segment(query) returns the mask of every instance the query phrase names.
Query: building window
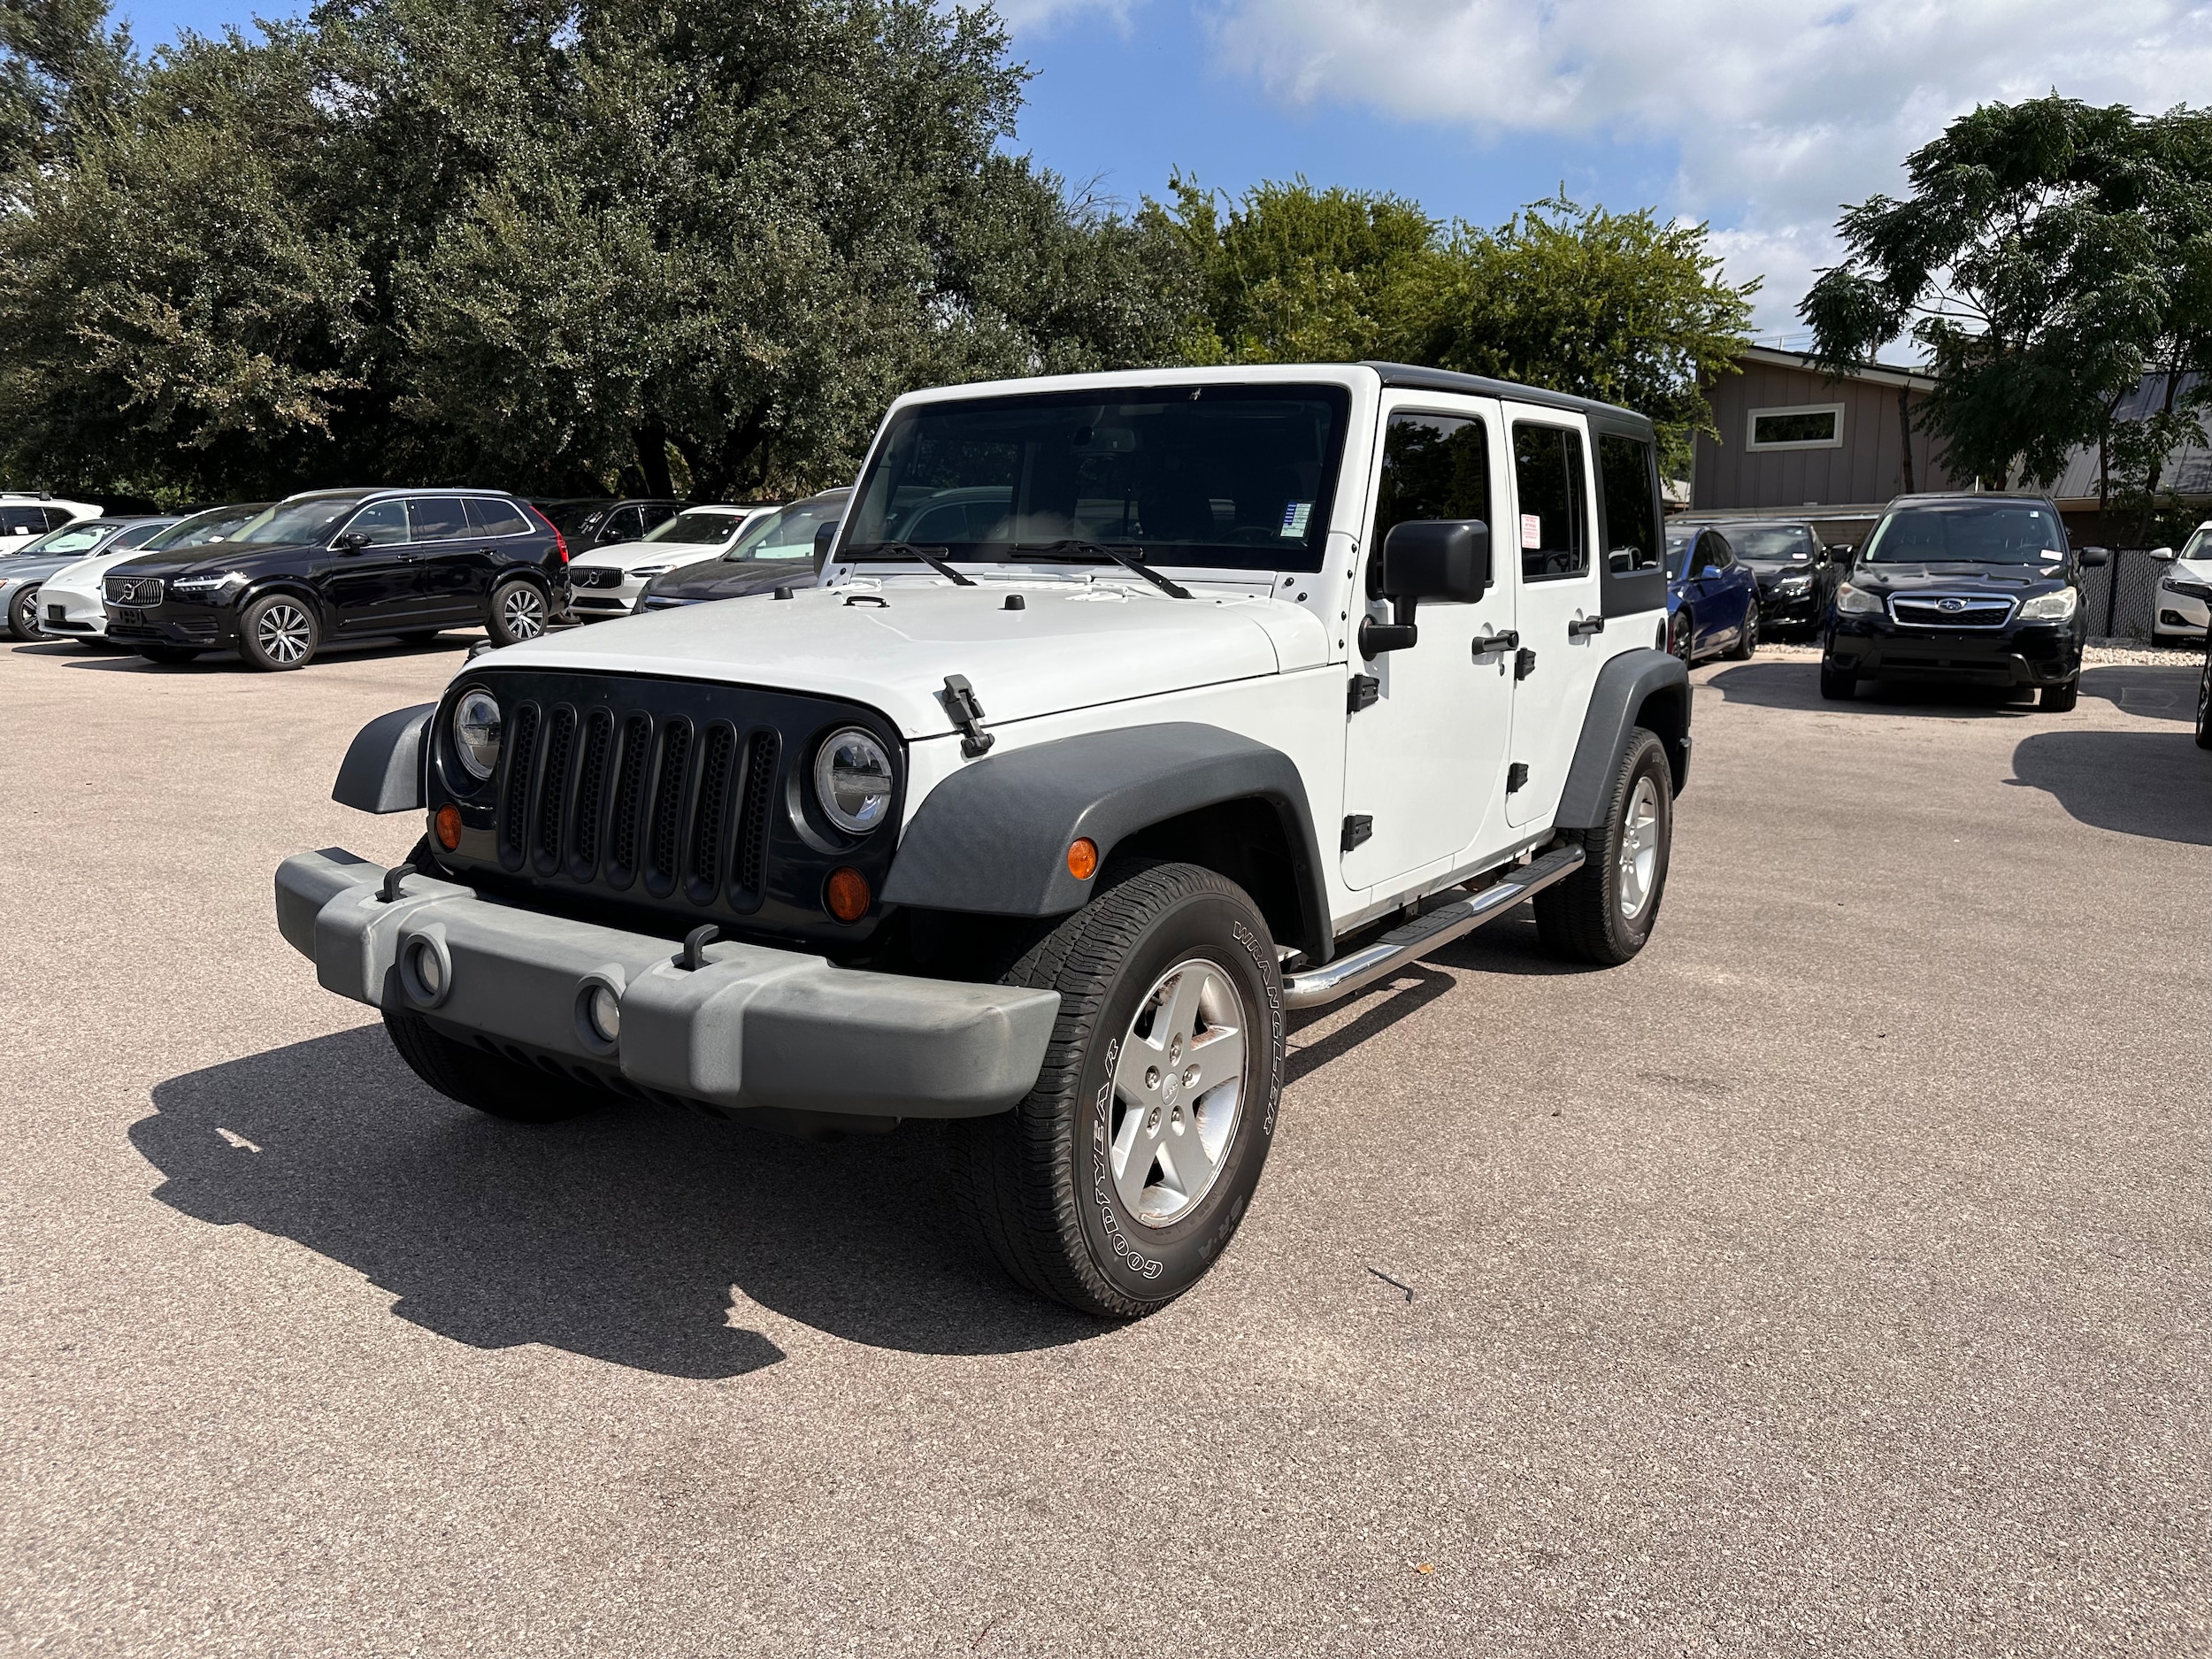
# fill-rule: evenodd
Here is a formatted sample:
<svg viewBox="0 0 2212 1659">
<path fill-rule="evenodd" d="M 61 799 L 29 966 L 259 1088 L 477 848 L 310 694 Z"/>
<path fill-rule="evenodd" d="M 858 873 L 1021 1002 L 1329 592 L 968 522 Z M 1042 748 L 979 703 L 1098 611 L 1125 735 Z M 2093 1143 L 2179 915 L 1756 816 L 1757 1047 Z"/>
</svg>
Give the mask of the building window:
<svg viewBox="0 0 2212 1659">
<path fill-rule="evenodd" d="M 1752 450 L 1798 449 L 1841 447 L 1844 404 L 1829 404 L 1759 408 L 1748 411 L 1747 447 Z"/>
</svg>

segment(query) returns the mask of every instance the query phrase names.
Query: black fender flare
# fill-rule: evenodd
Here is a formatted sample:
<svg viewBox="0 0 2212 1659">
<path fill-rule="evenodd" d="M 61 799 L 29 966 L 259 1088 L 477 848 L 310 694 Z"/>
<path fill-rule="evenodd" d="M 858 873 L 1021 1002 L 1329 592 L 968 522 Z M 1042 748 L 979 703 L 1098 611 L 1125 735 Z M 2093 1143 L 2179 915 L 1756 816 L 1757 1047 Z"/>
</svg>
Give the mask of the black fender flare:
<svg viewBox="0 0 2212 1659">
<path fill-rule="evenodd" d="M 1686 783 L 1690 753 L 1690 690 L 1686 666 L 1670 652 L 1640 647 L 1613 656 L 1599 670 L 1554 824 L 1560 830 L 1596 830 L 1603 828 L 1616 765 L 1642 712 L 1656 695 L 1662 714 L 1651 726 L 1667 746 L 1674 793 L 1678 795 Z"/>
<path fill-rule="evenodd" d="M 296 575 L 280 574 L 254 579 L 242 590 L 232 611 L 233 636 L 242 639 L 242 623 L 245 611 L 257 601 L 279 593 L 303 602 L 312 611 L 323 643 L 327 643 L 337 633 L 338 616 L 334 606 L 307 580 Z"/>
<path fill-rule="evenodd" d="M 1071 842 L 1087 837 L 1097 846 L 1102 867 L 1120 842 L 1142 830 L 1209 807 L 1256 801 L 1272 810 L 1288 849 L 1302 937 L 1284 940 L 1320 962 L 1331 954 L 1332 933 L 1321 860 L 1303 780 L 1291 757 L 1268 745 L 1203 724 L 1178 722 L 1106 731 L 1042 742 L 973 761 L 930 791 L 906 827 L 883 891 L 884 901 L 916 908 L 997 915 L 1045 917 L 1073 911 L 1087 901 L 1094 880 L 1078 880 L 1066 866 Z"/>
<path fill-rule="evenodd" d="M 425 759 L 424 736 L 438 704 L 433 703 L 396 710 L 372 720 L 357 733 L 342 760 L 332 794 L 334 802 L 362 810 L 381 815 L 424 808 Z"/>
</svg>

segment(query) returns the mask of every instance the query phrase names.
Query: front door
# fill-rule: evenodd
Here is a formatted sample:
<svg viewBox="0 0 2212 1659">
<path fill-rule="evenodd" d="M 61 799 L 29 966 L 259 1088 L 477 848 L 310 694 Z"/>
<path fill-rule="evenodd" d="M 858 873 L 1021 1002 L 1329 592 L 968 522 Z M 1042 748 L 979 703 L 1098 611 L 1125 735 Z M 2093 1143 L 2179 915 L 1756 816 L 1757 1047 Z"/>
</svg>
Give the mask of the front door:
<svg viewBox="0 0 2212 1659">
<path fill-rule="evenodd" d="M 350 548 L 334 543 L 326 565 L 325 587 L 342 632 L 370 633 L 411 618 L 419 609 L 418 574 L 411 555 L 403 504 L 396 499 L 373 503 L 359 511 L 341 530 L 339 538 L 366 536 L 366 545 Z"/>
<path fill-rule="evenodd" d="M 1415 520 L 1479 519 L 1492 527 L 1495 580 L 1479 603 L 1424 603 L 1417 612 L 1417 643 L 1363 661 L 1355 652 L 1352 673 L 1372 677 L 1371 687 L 1354 680 L 1352 703 L 1373 698 L 1348 714 L 1342 879 L 1355 891 L 1391 890 L 1455 869 L 1470 856 L 1502 792 L 1511 712 L 1514 656 L 1510 649 L 1478 651 L 1477 643 L 1515 627 L 1510 539 L 1502 540 L 1495 487 L 1504 457 L 1496 403 L 1491 401 L 1400 395 L 1385 404 L 1386 428 L 1363 545 L 1367 615 L 1386 621 L 1391 607 L 1376 592 L 1371 578 L 1391 526 Z"/>
<path fill-rule="evenodd" d="M 1596 564 L 1592 553 L 1596 522 L 1585 431 L 1578 417 L 1552 410 L 1511 407 L 1507 411 L 1511 426 L 1515 557 L 1502 553 L 1500 561 L 1517 580 L 1522 675 L 1514 687 L 1511 749 L 1517 787 L 1506 797 L 1505 821 L 1516 829 L 1547 820 L 1557 808 L 1605 646 L 1584 624 L 1602 620 Z"/>
</svg>

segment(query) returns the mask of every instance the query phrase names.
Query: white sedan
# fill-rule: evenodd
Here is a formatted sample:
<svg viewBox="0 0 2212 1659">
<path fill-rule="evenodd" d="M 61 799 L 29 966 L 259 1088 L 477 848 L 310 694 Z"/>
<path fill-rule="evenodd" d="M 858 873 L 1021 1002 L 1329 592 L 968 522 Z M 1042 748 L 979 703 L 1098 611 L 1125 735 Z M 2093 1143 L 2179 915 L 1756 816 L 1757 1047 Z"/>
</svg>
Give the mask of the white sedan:
<svg viewBox="0 0 2212 1659">
<path fill-rule="evenodd" d="M 103 579 L 110 569 L 142 554 L 168 551 L 219 542 L 267 507 L 267 503 L 234 504 L 210 509 L 180 519 L 158 521 L 145 534 L 119 536 L 96 553 L 62 569 L 42 582 L 37 595 L 42 630 L 50 636 L 91 641 L 104 637 L 106 625 L 102 590 Z"/>
<path fill-rule="evenodd" d="M 2154 551 L 2153 558 L 2172 561 L 2161 573 L 2154 600 L 2154 639 L 2159 641 L 2202 641 L 2208 638 L 2208 623 L 2212 621 L 2212 605 L 2177 585 L 2198 587 L 2212 582 L 2212 520 L 2200 525 L 2177 555 L 2166 548 Z"/>
<path fill-rule="evenodd" d="M 677 566 L 718 557 L 733 547 L 747 526 L 775 509 L 777 503 L 692 506 L 655 526 L 643 539 L 597 549 L 572 559 L 569 567 L 571 615 L 579 622 L 602 620 L 630 613 L 648 580 Z"/>
</svg>

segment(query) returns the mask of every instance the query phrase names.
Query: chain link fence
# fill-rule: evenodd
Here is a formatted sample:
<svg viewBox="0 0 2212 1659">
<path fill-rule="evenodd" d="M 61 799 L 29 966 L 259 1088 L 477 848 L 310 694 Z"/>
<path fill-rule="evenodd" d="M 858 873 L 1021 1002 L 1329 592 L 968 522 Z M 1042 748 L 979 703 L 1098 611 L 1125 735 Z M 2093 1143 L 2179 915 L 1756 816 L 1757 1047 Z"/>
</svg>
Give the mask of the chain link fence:
<svg viewBox="0 0 2212 1659">
<path fill-rule="evenodd" d="M 2112 549 L 2110 560 L 2104 567 L 2080 572 L 2082 601 L 2093 638 L 2147 641 L 2152 638 L 2157 583 L 2173 566 L 2151 558 L 2149 549 Z"/>
</svg>

